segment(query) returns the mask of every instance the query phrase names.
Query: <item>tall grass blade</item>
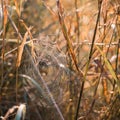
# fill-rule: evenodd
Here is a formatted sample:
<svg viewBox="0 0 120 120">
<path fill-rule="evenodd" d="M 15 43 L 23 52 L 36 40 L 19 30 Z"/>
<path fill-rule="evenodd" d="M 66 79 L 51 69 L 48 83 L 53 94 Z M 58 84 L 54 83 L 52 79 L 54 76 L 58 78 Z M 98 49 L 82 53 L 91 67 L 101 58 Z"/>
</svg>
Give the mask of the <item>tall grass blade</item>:
<svg viewBox="0 0 120 120">
<path fill-rule="evenodd" d="M 97 49 L 103 57 L 104 59 L 105 64 L 112 76 L 116 82 L 118 89 L 119 94 L 120 92 L 120 83 L 119 79 L 118 79 L 116 74 L 112 66 L 109 61 L 106 57 L 103 51 L 97 46 L 96 47 Z"/>
<path fill-rule="evenodd" d="M 29 76 L 23 74 L 19 74 L 19 76 L 25 78 L 33 83 L 33 84 L 43 97 L 50 103 L 51 103 L 49 99 L 43 90 L 40 84 L 34 80 L 34 79 Z"/>
<path fill-rule="evenodd" d="M 66 39 L 68 47 L 69 54 L 70 54 L 74 63 L 76 70 L 79 72 L 80 76 L 83 76 L 83 72 L 79 69 L 77 63 L 76 56 L 73 49 L 72 43 L 68 34 L 68 32 L 65 22 L 63 15 L 63 11 L 64 13 L 62 5 L 60 1 L 60 0 L 57 1 L 58 12 L 59 20 L 63 34 L 65 39 Z"/>
<path fill-rule="evenodd" d="M 80 91 L 79 96 L 77 108 L 75 118 L 75 120 L 77 120 L 79 112 L 79 107 L 81 103 L 82 96 L 84 88 L 84 86 L 86 79 L 87 74 L 89 67 L 90 62 L 93 54 L 93 50 L 96 36 L 98 24 L 99 22 L 101 10 L 102 1 L 100 0 L 101 1 L 98 0 L 98 10 L 99 10 L 97 18 L 95 27 L 93 36 L 92 41 L 91 47 L 90 50 L 88 62 L 87 61 L 85 72 L 83 78 L 83 80 Z"/>
</svg>

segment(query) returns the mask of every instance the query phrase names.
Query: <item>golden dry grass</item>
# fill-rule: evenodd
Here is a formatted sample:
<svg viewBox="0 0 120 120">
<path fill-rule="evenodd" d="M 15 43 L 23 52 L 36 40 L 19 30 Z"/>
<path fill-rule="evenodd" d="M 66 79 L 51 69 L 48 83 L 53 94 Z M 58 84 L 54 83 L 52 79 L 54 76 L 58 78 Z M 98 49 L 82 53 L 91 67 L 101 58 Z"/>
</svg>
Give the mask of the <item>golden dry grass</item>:
<svg viewBox="0 0 120 120">
<path fill-rule="evenodd" d="M 29 0 L 23 1 L 13 0 L 15 1 L 7 2 L 3 1 L 2 7 L 4 12 L 3 27 L 3 33 L 1 34 L 0 45 L 0 77 L 0 114 L 1 118 L 13 120 L 14 118 L 17 120 L 18 114 L 22 115 L 22 111 L 26 115 L 25 120 L 58 120 L 56 119 L 65 120 L 114 120 L 112 119 L 118 120 L 120 116 L 120 108 L 118 107 L 120 102 L 120 61 L 120 26 L 119 28 L 120 20 L 120 5 L 119 0 L 114 1 L 109 0 L 87 0 L 82 1 L 74 0 L 59 0 L 61 1 L 45 0 L 41 1 L 37 0 Z M 17 7 L 13 11 L 11 16 L 8 10 L 8 5 Z"/>
</svg>

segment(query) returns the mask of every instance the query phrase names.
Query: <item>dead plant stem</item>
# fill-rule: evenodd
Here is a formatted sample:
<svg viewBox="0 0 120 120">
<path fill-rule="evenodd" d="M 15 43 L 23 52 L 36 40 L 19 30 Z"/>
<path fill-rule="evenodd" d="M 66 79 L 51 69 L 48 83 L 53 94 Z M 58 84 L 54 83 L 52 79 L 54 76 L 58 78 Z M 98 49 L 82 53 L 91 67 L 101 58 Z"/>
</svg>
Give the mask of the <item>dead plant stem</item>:
<svg viewBox="0 0 120 120">
<path fill-rule="evenodd" d="M 99 0 L 98 1 L 98 12 L 99 10 L 98 14 L 95 27 L 93 36 L 92 43 L 89 55 L 89 57 L 86 67 L 85 73 L 83 79 L 82 85 L 80 90 L 78 103 L 76 113 L 75 120 L 77 120 L 80 106 L 82 96 L 84 88 L 85 80 L 86 80 L 87 70 L 88 72 L 90 62 L 92 57 L 94 45 L 95 40 L 97 31 L 97 27 L 99 22 L 101 10 L 102 0 L 99 1 Z"/>
</svg>

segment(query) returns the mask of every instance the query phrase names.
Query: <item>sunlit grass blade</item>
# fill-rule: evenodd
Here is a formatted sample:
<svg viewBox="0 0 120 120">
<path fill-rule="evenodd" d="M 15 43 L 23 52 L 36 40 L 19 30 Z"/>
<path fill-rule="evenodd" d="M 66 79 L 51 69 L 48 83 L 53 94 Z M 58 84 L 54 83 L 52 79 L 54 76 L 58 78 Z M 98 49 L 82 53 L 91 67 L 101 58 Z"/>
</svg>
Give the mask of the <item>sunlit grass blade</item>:
<svg viewBox="0 0 120 120">
<path fill-rule="evenodd" d="M 25 104 L 21 104 L 18 109 L 17 112 L 16 117 L 15 115 L 15 120 L 25 120 L 26 110 L 26 105 Z"/>
<path fill-rule="evenodd" d="M 120 83 L 119 79 L 118 79 L 116 74 L 112 66 L 109 61 L 106 57 L 103 51 L 97 46 L 96 47 L 97 49 L 103 57 L 104 59 L 105 64 L 112 76 L 116 82 L 118 88 L 119 94 L 120 92 Z"/>
</svg>

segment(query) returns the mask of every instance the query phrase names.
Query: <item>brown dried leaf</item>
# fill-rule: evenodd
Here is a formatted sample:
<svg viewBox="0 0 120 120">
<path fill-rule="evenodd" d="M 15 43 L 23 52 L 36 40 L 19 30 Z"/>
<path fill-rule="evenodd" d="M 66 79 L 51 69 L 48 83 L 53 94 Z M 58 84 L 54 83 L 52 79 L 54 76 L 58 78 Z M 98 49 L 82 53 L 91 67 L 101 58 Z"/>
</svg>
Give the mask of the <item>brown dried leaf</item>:
<svg viewBox="0 0 120 120">
<path fill-rule="evenodd" d="M 33 41 L 31 40 L 33 37 L 31 31 L 29 31 L 33 28 L 32 26 L 29 30 L 29 28 L 22 19 L 21 21 L 20 19 L 20 21 L 28 32 L 28 33 L 30 37 L 31 45 L 31 52 L 33 57 L 35 57 L 34 48 Z"/>
<path fill-rule="evenodd" d="M 18 53 L 16 65 L 17 69 L 20 65 L 21 63 L 22 53 L 23 55 L 24 46 L 28 36 L 29 32 L 27 31 L 24 36 L 24 38 L 21 44 L 18 48 Z M 30 27 L 29 30 L 31 29 Z"/>
</svg>

